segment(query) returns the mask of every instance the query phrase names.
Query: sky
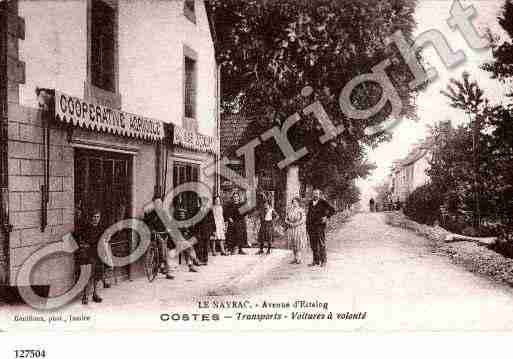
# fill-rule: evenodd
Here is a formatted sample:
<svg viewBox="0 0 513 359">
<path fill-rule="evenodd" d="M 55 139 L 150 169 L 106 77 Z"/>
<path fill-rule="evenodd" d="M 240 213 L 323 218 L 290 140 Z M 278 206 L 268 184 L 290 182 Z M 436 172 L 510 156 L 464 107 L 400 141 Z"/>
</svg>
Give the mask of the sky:
<svg viewBox="0 0 513 359">
<path fill-rule="evenodd" d="M 490 49 L 478 52 L 468 46 L 462 35 L 457 31 L 452 31 L 445 21 L 450 17 L 450 10 L 453 0 L 419 0 L 415 15 L 417 24 L 416 35 L 431 29 L 437 29 L 445 36 L 454 51 L 462 49 L 466 56 L 466 61 L 461 65 L 450 70 L 446 69 L 434 50 L 429 47 L 423 51 L 423 55 L 429 64 L 436 68 L 439 74 L 438 78 L 419 94 L 417 101 L 417 106 L 418 121 L 404 120 L 393 132 L 393 137 L 391 141 L 380 145 L 377 149 L 368 149 L 368 160 L 375 163 L 378 167 L 369 178 L 356 182 L 362 192 L 362 204 L 368 203 L 369 199 L 375 195 L 373 186 L 383 182 L 389 173 L 393 161 L 403 158 L 407 155 L 412 145 L 422 139 L 427 135 L 429 127 L 439 121 L 448 120 L 455 124 L 465 121 L 465 115 L 463 111 L 451 108 L 446 98 L 439 91 L 446 88 L 450 78 L 461 78 L 462 71 L 468 71 L 484 90 L 486 95 L 494 104 L 504 101 L 505 88 L 496 80 L 490 79 L 490 74 L 479 69 L 480 65 L 492 59 Z M 465 7 L 471 5 L 475 7 L 477 14 L 473 21 L 479 32 L 483 33 L 489 27 L 494 34 L 505 36 L 497 20 L 503 4 L 503 0 L 471 0 L 460 2 Z"/>
</svg>

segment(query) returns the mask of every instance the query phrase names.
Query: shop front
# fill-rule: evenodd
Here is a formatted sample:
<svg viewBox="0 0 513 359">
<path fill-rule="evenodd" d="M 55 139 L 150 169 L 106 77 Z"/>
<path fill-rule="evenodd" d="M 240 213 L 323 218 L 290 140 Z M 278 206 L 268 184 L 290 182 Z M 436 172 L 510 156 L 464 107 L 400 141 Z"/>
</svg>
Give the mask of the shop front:
<svg viewBox="0 0 513 359">
<path fill-rule="evenodd" d="M 101 210 L 102 218 L 102 223 L 106 228 L 119 221 L 128 218 L 132 206 L 131 195 L 132 168 L 133 156 L 122 153 L 81 148 L 76 148 L 74 159 L 74 203 L 76 211 L 83 216 L 90 212 L 92 208 Z M 131 241 L 127 235 L 117 235 L 110 242 L 114 256 L 121 257 L 128 256 L 131 251 Z M 106 275 L 113 276 L 116 281 L 119 276 L 126 277 L 130 275 L 128 266 L 108 271 Z"/>
<path fill-rule="evenodd" d="M 144 206 L 157 197 L 162 197 L 174 187 L 186 182 L 200 180 L 213 188 L 214 181 L 202 175 L 201 168 L 215 159 L 216 143 L 213 138 L 184 130 L 171 124 L 109 108 L 52 90 L 43 90 L 49 95 L 44 109 L 36 109 L 18 105 L 9 106 L 8 121 L 8 132 L 9 194 L 8 198 L 9 238 L 7 251 L 9 255 L 7 284 L 16 288 L 16 276 L 24 262 L 47 244 L 61 241 L 64 236 L 75 231 L 93 209 L 100 209 L 104 227 L 126 218 L 142 218 Z M 40 261 L 32 274 L 32 285 L 47 287 L 50 297 L 65 292 L 73 285 L 75 269 L 74 256 L 68 253 L 55 253 Z M 130 252 L 135 239 L 130 236 L 120 236 L 110 244 L 115 255 L 124 256 Z M 118 279 L 139 275 L 140 264 L 136 263 L 129 267 L 116 269 L 112 274 Z M 177 204 L 192 212 L 196 204 L 192 196 L 185 193 L 177 199 Z"/>
<path fill-rule="evenodd" d="M 216 159 L 217 143 L 213 137 L 208 136 L 191 131 L 178 126 L 173 126 L 173 131 L 170 135 L 172 151 L 168 157 L 169 168 L 172 170 L 172 182 L 165 186 L 168 192 L 171 188 L 175 188 L 182 184 L 190 182 L 202 182 L 212 189 L 212 196 L 216 187 L 215 176 L 206 177 L 203 170 L 205 166 L 210 164 Z M 193 193 L 189 192 L 184 192 L 176 196 L 174 200 L 175 207 L 185 210 L 190 218 L 197 210 L 199 205 L 197 196 Z"/>
</svg>

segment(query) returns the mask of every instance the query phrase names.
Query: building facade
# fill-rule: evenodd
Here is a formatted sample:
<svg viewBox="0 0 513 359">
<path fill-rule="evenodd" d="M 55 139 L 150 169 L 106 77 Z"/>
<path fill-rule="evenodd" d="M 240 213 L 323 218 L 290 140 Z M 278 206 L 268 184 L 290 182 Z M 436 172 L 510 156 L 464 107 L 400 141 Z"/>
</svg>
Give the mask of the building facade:
<svg viewBox="0 0 513 359">
<path fill-rule="evenodd" d="M 431 145 L 429 141 L 424 142 L 416 145 L 404 159 L 394 162 L 391 172 L 390 179 L 390 190 L 393 202 L 397 201 L 404 202 L 411 193 L 417 188 L 428 183 L 429 181 L 429 177 L 426 172 L 429 168 L 429 162 L 431 158 Z"/>
<path fill-rule="evenodd" d="M 217 126 L 218 82 L 213 39 L 205 3 L 199 0 L 153 1 L 112 0 L 44 1 L 10 0 L 1 3 L 0 90 L 2 151 L 1 168 L 2 219 L 0 267 L 0 285 L 16 286 L 17 273 L 26 259 L 45 245 L 61 241 L 64 235 L 75 230 L 79 216 L 97 207 L 101 209 L 105 227 L 124 217 L 140 218 L 147 203 L 166 194 L 173 188 L 185 182 L 202 181 L 214 190 L 215 176 L 207 177 L 201 169 L 215 161 L 218 151 Z M 73 255 L 60 253 L 46 258 L 33 270 L 33 284 L 50 287 L 50 297 L 65 291 L 73 284 L 74 266 Z M 193 197 L 183 194 L 174 203 L 192 211 L 197 204 Z M 114 243 L 121 253 L 131 250 L 128 243 Z M 136 266 L 122 270 L 122 276 L 138 272 Z"/>
<path fill-rule="evenodd" d="M 279 169 L 276 163 L 269 163 L 268 167 L 257 169 L 254 181 L 257 186 L 257 192 L 271 201 L 272 205 L 276 209 L 283 215 L 287 205 L 293 197 L 300 195 L 301 183 L 299 179 L 299 168 L 296 166 L 289 166 L 284 169 Z M 258 121 L 258 115 L 232 114 L 225 114 L 221 116 L 220 127 L 220 146 L 221 154 L 228 157 L 231 162 L 231 168 L 240 174 L 245 175 L 244 168 L 244 159 L 236 155 L 235 152 L 238 148 L 243 146 L 248 131 L 254 131 L 250 127 L 251 121 Z M 234 191 L 241 191 L 241 189 L 236 187 L 230 179 L 226 178 L 221 181 L 221 188 L 228 201 Z M 255 134 L 256 137 L 261 134 Z"/>
</svg>

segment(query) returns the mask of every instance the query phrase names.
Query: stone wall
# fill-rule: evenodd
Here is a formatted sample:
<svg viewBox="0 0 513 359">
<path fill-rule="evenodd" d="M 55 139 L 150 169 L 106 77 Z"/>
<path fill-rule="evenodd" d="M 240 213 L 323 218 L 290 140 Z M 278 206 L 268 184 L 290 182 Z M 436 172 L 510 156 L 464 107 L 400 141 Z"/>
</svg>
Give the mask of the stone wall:
<svg viewBox="0 0 513 359">
<path fill-rule="evenodd" d="M 42 112 L 37 109 L 10 104 L 8 115 L 8 133 L 9 183 L 10 223 L 13 227 L 10 237 L 10 284 L 15 286 L 15 276 L 23 262 L 34 252 L 46 244 L 61 241 L 63 235 L 72 231 L 74 226 L 73 159 L 73 148 L 66 142 L 66 132 L 62 129 L 55 127 L 50 130 L 50 168 L 49 187 L 48 224 L 42 233 L 41 228 L 42 209 L 41 204 L 41 187 L 44 182 L 44 157 Z M 42 261 L 34 273 L 33 283 L 39 285 L 52 284 L 49 295 L 55 295 L 69 288 L 72 283 L 74 269 L 72 255 L 58 254 Z"/>
<path fill-rule="evenodd" d="M 19 42 L 25 38 L 25 20 L 18 16 L 18 0 L 10 0 L 8 1 L 0 2 L 0 137 L 0 190 L 7 198 L 8 188 L 8 172 L 9 168 L 8 153 L 8 109 L 12 105 L 19 103 L 19 86 L 25 82 L 25 63 L 19 60 Z M 9 237 L 6 219 L 3 218 L 3 212 L 8 209 L 3 207 L 4 203 L 2 203 L 2 227 L 0 230 L 0 284 L 7 284 L 9 280 Z"/>
</svg>

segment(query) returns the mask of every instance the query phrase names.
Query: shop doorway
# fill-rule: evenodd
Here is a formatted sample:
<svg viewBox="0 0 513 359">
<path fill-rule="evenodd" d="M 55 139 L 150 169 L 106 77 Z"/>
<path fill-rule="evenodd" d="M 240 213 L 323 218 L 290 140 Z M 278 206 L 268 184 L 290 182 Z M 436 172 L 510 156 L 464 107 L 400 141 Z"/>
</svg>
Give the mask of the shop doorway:
<svg viewBox="0 0 513 359">
<path fill-rule="evenodd" d="M 102 225 L 106 228 L 120 220 L 129 218 L 131 212 L 132 156 L 113 152 L 84 149 L 75 149 L 74 175 L 75 181 L 75 207 L 80 216 L 76 221 L 83 223 L 91 211 L 97 208 L 102 211 Z M 111 243 L 113 254 L 117 256 L 127 256 L 131 250 L 131 238 L 130 233 L 120 233 L 112 238 Z M 129 267 L 115 269 L 117 271 L 108 271 L 107 276 L 115 275 L 115 279 L 129 275 Z"/>
<path fill-rule="evenodd" d="M 175 161 L 173 165 L 173 184 L 174 188 L 186 183 L 199 181 L 200 166 L 195 164 L 184 162 Z M 195 192 L 185 191 L 174 198 L 174 207 L 181 210 L 185 211 L 187 218 L 191 218 L 197 213 L 199 206 L 199 198 Z"/>
</svg>

